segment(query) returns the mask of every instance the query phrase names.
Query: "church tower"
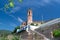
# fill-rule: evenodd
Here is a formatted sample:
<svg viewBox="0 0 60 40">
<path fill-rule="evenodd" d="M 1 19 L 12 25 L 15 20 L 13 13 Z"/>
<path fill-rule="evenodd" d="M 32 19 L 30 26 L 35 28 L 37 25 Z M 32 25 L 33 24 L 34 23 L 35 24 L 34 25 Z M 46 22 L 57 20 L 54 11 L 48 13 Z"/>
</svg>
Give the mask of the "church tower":
<svg viewBox="0 0 60 40">
<path fill-rule="evenodd" d="M 32 10 L 30 8 L 28 11 L 28 15 L 27 24 L 31 24 L 32 22 Z"/>
</svg>

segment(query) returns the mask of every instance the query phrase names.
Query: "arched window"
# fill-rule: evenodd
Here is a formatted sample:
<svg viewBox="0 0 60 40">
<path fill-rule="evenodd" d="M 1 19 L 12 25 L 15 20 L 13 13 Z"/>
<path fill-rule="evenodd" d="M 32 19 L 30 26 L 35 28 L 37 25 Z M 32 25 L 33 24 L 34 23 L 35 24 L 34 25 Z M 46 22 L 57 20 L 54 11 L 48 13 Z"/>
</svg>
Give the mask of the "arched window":
<svg viewBox="0 0 60 40">
<path fill-rule="evenodd" d="M 30 15 L 30 10 L 29 12 L 29 17 Z"/>
</svg>

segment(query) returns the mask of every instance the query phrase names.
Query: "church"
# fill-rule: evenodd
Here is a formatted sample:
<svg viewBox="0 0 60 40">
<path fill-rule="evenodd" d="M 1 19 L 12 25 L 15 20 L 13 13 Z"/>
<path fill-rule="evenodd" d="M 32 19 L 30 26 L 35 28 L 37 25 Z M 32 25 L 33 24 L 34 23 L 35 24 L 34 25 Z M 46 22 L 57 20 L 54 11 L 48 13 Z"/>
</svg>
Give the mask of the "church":
<svg viewBox="0 0 60 40">
<path fill-rule="evenodd" d="M 23 27 L 27 25 L 35 25 L 37 26 L 43 23 L 40 21 L 33 21 L 32 9 L 29 8 L 27 14 L 27 21 L 22 23 L 22 25 Z"/>
</svg>

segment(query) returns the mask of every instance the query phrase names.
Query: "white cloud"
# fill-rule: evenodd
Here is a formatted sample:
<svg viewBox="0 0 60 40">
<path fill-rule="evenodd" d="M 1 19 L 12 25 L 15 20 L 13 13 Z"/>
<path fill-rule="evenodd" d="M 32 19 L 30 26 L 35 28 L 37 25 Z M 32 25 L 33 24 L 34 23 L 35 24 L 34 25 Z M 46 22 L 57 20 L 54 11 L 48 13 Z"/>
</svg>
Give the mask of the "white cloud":
<svg viewBox="0 0 60 40">
<path fill-rule="evenodd" d="M 55 0 L 55 2 L 60 3 L 60 0 Z"/>
<path fill-rule="evenodd" d="M 27 1 L 27 0 L 21 4 L 23 5 L 21 6 L 34 6 L 39 7 L 40 6 L 44 6 L 48 4 L 48 5 L 51 4 L 49 5 L 56 3 L 60 3 L 60 0 L 31 0 Z"/>
<path fill-rule="evenodd" d="M 60 0 L 42 0 L 41 3 L 44 4 L 49 4 L 60 3 Z"/>
<path fill-rule="evenodd" d="M 10 26 L 16 27 L 17 25 L 13 23 L 10 23 Z"/>
<path fill-rule="evenodd" d="M 50 3 L 51 0 L 42 0 L 43 3 Z"/>
<path fill-rule="evenodd" d="M 18 19 L 13 15 L 8 15 L 11 17 L 16 20 Z"/>
<path fill-rule="evenodd" d="M 7 24 L 1 23 L 0 22 L 1 25 L 5 25 Z"/>
<path fill-rule="evenodd" d="M 21 22 L 23 22 L 23 20 L 19 17 L 18 16 L 18 21 Z"/>
<path fill-rule="evenodd" d="M 14 13 L 20 9 L 20 7 L 14 7 L 10 12 L 10 13 Z"/>
<path fill-rule="evenodd" d="M 4 24 L 2 23 L 0 23 L 0 24 Z"/>
</svg>

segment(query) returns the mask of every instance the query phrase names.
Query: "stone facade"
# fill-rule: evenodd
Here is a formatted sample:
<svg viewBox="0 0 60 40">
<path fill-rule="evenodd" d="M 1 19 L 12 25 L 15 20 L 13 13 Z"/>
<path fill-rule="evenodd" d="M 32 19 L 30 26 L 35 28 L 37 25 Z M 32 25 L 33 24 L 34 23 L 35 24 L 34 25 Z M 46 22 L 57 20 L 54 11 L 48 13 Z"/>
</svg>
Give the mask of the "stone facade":
<svg viewBox="0 0 60 40">
<path fill-rule="evenodd" d="M 28 16 L 27 20 L 27 24 L 31 24 L 32 22 L 32 10 L 30 8 L 28 11 L 28 15 L 26 16 Z"/>
</svg>

